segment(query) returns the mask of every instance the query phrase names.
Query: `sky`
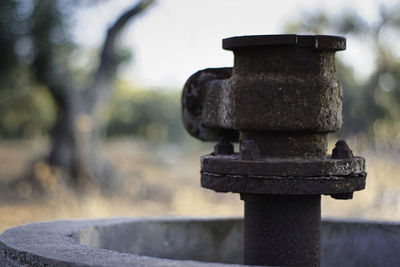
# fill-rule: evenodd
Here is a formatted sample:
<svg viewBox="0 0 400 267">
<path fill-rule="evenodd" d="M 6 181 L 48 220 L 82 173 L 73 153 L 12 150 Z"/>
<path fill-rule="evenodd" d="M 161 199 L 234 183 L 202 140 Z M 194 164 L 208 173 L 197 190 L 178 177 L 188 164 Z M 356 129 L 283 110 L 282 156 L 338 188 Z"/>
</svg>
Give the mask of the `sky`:
<svg viewBox="0 0 400 267">
<path fill-rule="evenodd" d="M 233 65 L 233 53 L 222 49 L 222 39 L 233 36 L 260 34 L 277 34 L 284 33 L 284 25 L 290 21 L 301 21 L 307 13 L 311 13 L 321 10 L 338 15 L 346 9 L 354 9 L 363 17 L 371 22 L 377 19 L 379 4 L 393 5 L 394 0 L 357 0 L 353 1 L 345 0 L 283 0 L 277 1 L 255 0 L 159 0 L 149 10 L 128 25 L 121 36 L 121 45 L 133 50 L 133 60 L 121 68 L 120 73 L 122 78 L 144 87 L 153 88 L 180 89 L 191 74 L 198 70 L 210 67 L 224 67 Z M 132 6 L 136 1 L 121 0 L 103 1 L 93 7 L 80 9 L 76 14 L 76 19 L 72 37 L 81 45 L 88 48 L 98 48 L 101 44 L 107 29 L 123 11 Z M 374 60 L 368 52 L 370 48 L 361 40 L 347 38 L 347 51 L 336 53 L 347 63 L 353 65 L 357 75 L 361 78 L 365 77 L 373 70 Z M 328 32 L 324 34 L 338 34 L 332 32 Z"/>
</svg>

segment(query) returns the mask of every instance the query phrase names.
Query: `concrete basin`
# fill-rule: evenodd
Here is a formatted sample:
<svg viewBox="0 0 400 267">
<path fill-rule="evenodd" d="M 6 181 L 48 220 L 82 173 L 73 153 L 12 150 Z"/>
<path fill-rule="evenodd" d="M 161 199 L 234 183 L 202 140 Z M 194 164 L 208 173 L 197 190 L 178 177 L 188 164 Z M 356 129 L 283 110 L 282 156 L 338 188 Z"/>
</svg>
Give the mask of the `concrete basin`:
<svg viewBox="0 0 400 267">
<path fill-rule="evenodd" d="M 116 218 L 114 219 L 57 221 L 36 223 L 24 225 L 6 230 L 0 237 L 0 266 L 161 266 L 234 266 L 242 262 L 242 238 L 243 220 L 239 218 Z M 321 230 L 322 237 L 321 260 L 321 266 L 400 266 L 400 223 L 361 221 L 323 220 Z"/>
</svg>

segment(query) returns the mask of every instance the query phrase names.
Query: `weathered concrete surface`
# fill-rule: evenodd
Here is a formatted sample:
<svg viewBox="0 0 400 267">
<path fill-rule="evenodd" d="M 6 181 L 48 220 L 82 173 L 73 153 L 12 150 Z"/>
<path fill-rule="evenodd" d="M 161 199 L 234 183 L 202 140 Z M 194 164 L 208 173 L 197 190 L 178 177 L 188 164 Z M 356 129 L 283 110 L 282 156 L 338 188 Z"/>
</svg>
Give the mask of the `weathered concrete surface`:
<svg viewBox="0 0 400 267">
<path fill-rule="evenodd" d="M 193 261 L 171 260 L 166 258 L 192 259 L 205 260 L 209 257 L 211 261 L 218 261 L 230 259 L 237 261 L 241 258 L 241 220 L 237 219 L 165 219 L 145 219 L 135 218 L 127 219 L 90 220 L 60 221 L 29 224 L 6 230 L 0 237 L 0 266 L 210 266 L 210 264 Z M 212 263 L 213 267 L 217 263 Z"/>
<path fill-rule="evenodd" d="M 400 222 L 383 222 L 361 221 L 345 222 L 337 220 L 322 221 L 322 237 L 321 266 L 343 266 L 341 267 L 354 266 L 366 267 L 373 266 L 400 266 Z"/>
<path fill-rule="evenodd" d="M 215 219 L 167 218 L 122 218 L 120 219 L 91 220 L 59 221 L 29 224 L 7 230 L 0 237 L 0 266 L 212 266 L 233 266 L 242 261 L 242 236 L 243 220 L 237 218 Z M 400 266 L 400 223 L 376 222 L 360 222 L 325 220 L 322 224 L 322 233 L 321 266 Z"/>
</svg>

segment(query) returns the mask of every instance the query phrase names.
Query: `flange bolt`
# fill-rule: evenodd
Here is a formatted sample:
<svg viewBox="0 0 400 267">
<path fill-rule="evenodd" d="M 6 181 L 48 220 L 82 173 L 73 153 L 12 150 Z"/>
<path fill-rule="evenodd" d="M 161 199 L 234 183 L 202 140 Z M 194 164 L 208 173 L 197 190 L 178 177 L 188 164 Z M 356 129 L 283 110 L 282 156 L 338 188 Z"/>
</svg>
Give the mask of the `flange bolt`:
<svg viewBox="0 0 400 267">
<path fill-rule="evenodd" d="M 217 155 L 226 155 L 233 154 L 234 152 L 234 147 L 226 137 L 220 137 L 218 142 L 214 147 L 214 154 Z"/>
<path fill-rule="evenodd" d="M 353 159 L 353 155 L 352 151 L 347 144 L 345 140 L 338 140 L 336 144 L 334 149 L 332 151 L 332 159 Z M 343 200 L 352 199 L 353 197 L 353 191 L 348 193 L 332 194 L 331 197 L 335 199 Z"/>
<path fill-rule="evenodd" d="M 336 144 L 334 149 L 332 151 L 332 159 L 353 159 L 353 155 L 352 151 L 344 140 L 338 140 Z"/>
</svg>

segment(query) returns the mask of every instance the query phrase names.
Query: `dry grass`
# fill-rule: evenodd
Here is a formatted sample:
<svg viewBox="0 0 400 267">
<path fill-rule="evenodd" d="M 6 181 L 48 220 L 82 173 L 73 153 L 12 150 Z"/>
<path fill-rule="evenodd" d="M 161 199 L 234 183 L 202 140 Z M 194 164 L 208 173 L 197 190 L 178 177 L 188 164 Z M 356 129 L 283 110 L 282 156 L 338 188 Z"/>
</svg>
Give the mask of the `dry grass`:
<svg viewBox="0 0 400 267">
<path fill-rule="evenodd" d="M 221 215 L 240 215 L 242 210 L 242 204 L 238 197 L 232 194 L 217 194 L 201 188 L 199 182 L 199 156 L 207 151 L 197 151 L 185 152 L 174 146 L 152 147 L 147 144 L 129 139 L 121 139 L 107 142 L 104 147 L 104 152 L 126 177 L 125 185 L 123 191 L 105 195 L 96 187 L 82 195 L 70 190 L 54 177 L 49 174 L 48 167 L 41 163 L 37 164 L 35 169 L 42 181 L 49 189 L 49 196 L 43 197 L 32 194 L 31 186 L 25 182 L 21 182 L 13 189 L 5 185 L 12 181 L 17 180 L 25 174 L 27 168 L 33 159 L 44 153 L 47 149 L 46 142 L 16 142 L 0 143 L 0 211 L 0 233 L 7 228 L 30 222 L 49 220 L 80 218 L 94 218 L 120 216 L 204 215 L 216 216 Z"/>
<path fill-rule="evenodd" d="M 184 150 L 176 146 L 151 147 L 150 145 L 131 139 L 120 139 L 106 142 L 103 150 L 114 163 L 127 177 L 123 191 L 105 195 L 96 188 L 80 195 L 71 191 L 55 178 L 50 175 L 47 165 L 39 164 L 35 169 L 43 177 L 43 181 L 49 188 L 50 194 L 46 197 L 34 195 L 29 184 L 21 181 L 16 187 L 10 188 L 7 184 L 23 176 L 29 163 L 35 158 L 46 152 L 47 146 L 45 141 L 29 142 L 4 142 L 0 144 L 0 233 L 7 228 L 29 222 L 49 220 L 122 216 L 152 216 L 171 215 L 220 216 L 241 215 L 243 207 L 238 195 L 230 194 L 218 194 L 201 188 L 199 184 L 199 156 L 208 152 L 205 148 Z M 328 216 L 393 220 L 400 220 L 400 157 L 393 151 L 372 152 L 363 148 L 354 140 L 350 140 L 350 145 L 357 154 L 361 154 L 367 158 L 368 181 L 366 190 L 356 193 L 352 201 L 341 201 L 323 197 L 323 216 Z"/>
</svg>

